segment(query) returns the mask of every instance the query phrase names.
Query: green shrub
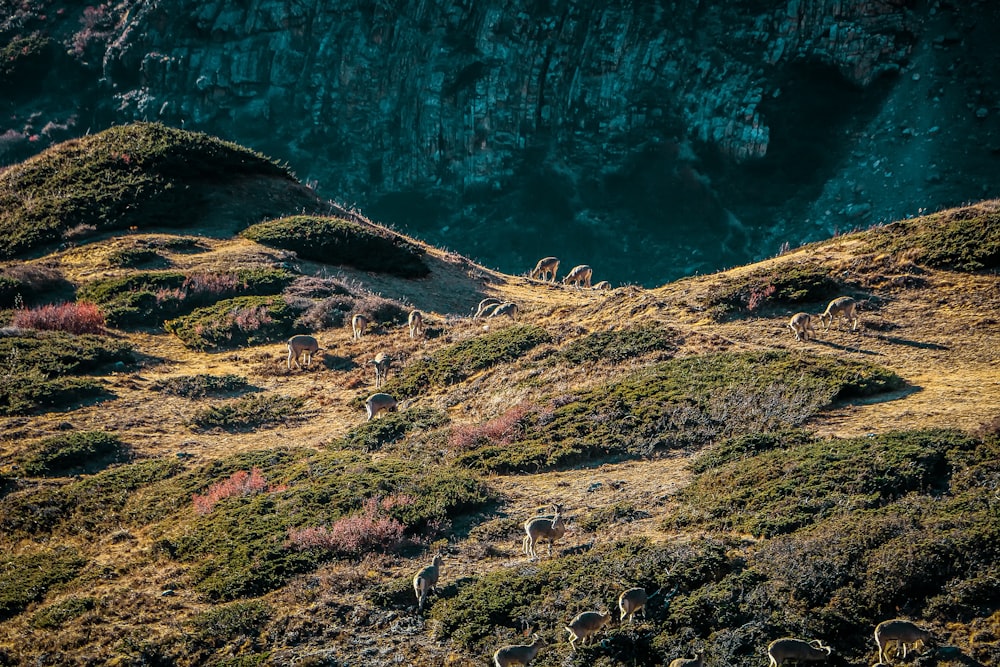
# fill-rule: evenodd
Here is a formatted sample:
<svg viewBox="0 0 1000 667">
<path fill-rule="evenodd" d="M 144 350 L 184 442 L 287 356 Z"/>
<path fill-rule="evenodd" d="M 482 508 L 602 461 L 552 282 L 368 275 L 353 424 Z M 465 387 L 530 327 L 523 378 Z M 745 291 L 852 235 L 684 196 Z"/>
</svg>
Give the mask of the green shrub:
<svg viewBox="0 0 1000 667">
<path fill-rule="evenodd" d="M 8 259 L 60 240 L 64 233 L 80 225 L 91 225 L 99 230 L 172 226 L 194 227 L 202 211 L 213 216 L 219 205 L 211 205 L 226 188 L 244 184 L 248 178 L 267 178 L 287 184 L 284 192 L 276 187 L 238 190 L 240 198 L 228 213 L 241 225 L 291 210 L 314 209 L 319 202 L 311 193 L 297 185 L 288 170 L 247 149 L 206 135 L 149 123 L 133 123 L 58 144 L 42 152 L 39 156 L 0 172 L 0 259 Z"/>
<path fill-rule="evenodd" d="M 676 340 L 677 334 L 661 326 L 643 325 L 638 327 L 615 331 L 596 332 L 567 345 L 558 353 L 558 357 L 572 364 L 594 363 L 600 361 L 615 364 L 656 351 L 672 351 L 676 349 Z"/>
<path fill-rule="evenodd" d="M 288 272 L 280 269 L 259 269 L 187 274 L 172 271 L 146 272 L 94 281 L 78 289 L 77 298 L 99 304 L 109 325 L 117 327 L 141 327 L 160 326 L 165 321 L 235 296 L 272 295 L 280 293 L 295 277 Z"/>
<path fill-rule="evenodd" d="M 410 430 L 417 429 L 424 431 L 437 428 L 447 423 L 447 417 L 439 411 L 431 409 L 414 409 L 402 412 L 387 413 L 376 419 L 365 423 L 351 430 L 338 445 L 343 448 L 358 449 L 365 451 L 376 451 L 403 438 Z"/>
<path fill-rule="evenodd" d="M 157 498 L 159 506 L 145 498 L 142 502 L 134 501 L 134 496 L 139 490 L 176 475 L 184 466 L 176 459 L 158 460 L 154 459 L 112 467 L 68 484 L 54 487 L 42 486 L 11 493 L 0 500 L 0 529 L 8 535 L 41 535 L 59 529 L 72 534 L 85 534 L 95 531 L 104 533 L 120 524 L 144 525 L 150 518 L 164 512 L 163 504 L 170 500 Z"/>
<path fill-rule="evenodd" d="M 241 431 L 252 430 L 264 426 L 282 423 L 299 418 L 304 402 L 303 398 L 282 395 L 262 394 L 252 394 L 217 406 L 212 406 L 199 411 L 192 417 L 192 423 L 202 429 L 220 428 L 230 431 Z"/>
<path fill-rule="evenodd" d="M 766 449 L 752 458 L 728 461 L 707 469 L 680 494 L 686 505 L 672 521 L 709 525 L 718 530 L 732 530 L 758 535 L 772 536 L 793 531 L 848 508 L 869 509 L 881 507 L 910 493 L 936 494 L 947 488 L 949 471 L 948 451 L 973 448 L 975 441 L 966 435 L 947 431 L 889 433 L 836 441 L 802 438 L 788 441 L 782 449 Z"/>
<path fill-rule="evenodd" d="M 0 87 L 9 91 L 12 96 L 35 90 L 50 71 L 58 46 L 48 37 L 39 32 L 23 35 L 16 35 L 0 49 Z"/>
<path fill-rule="evenodd" d="M 162 255 L 155 250 L 149 248 L 135 247 L 118 248 L 107 255 L 106 261 L 111 267 L 129 268 L 152 263 L 163 259 Z"/>
<path fill-rule="evenodd" d="M 66 377 L 73 375 L 102 370 L 109 365 L 119 363 L 134 364 L 134 355 L 130 344 L 96 335 L 76 335 L 54 332 L 36 332 L 30 336 L 0 336 L 0 414 L 27 414 L 34 411 L 61 408 L 81 400 L 103 396 L 107 393 L 100 382 L 88 378 Z"/>
<path fill-rule="evenodd" d="M 249 385 L 246 377 L 230 374 L 220 376 L 207 374 L 199 374 L 191 376 L 177 376 L 154 382 L 151 389 L 167 394 L 192 398 L 230 394 L 246 390 Z"/>
<path fill-rule="evenodd" d="M 117 435 L 101 431 L 85 431 L 57 435 L 47 438 L 28 446 L 20 459 L 24 474 L 35 476 L 48 475 L 64 475 L 73 471 L 126 460 L 130 454 L 130 450 L 122 443 Z"/>
<path fill-rule="evenodd" d="M 647 455 L 657 450 L 684 448 L 743 433 L 764 433 L 797 427 L 835 400 L 898 388 L 902 380 L 881 367 L 824 357 L 782 352 L 728 353 L 672 360 L 643 369 L 619 381 L 570 396 L 555 397 L 549 406 L 540 406 L 533 418 L 522 420 L 523 436 L 514 443 L 488 443 L 459 455 L 458 463 L 477 469 L 498 472 L 522 472 L 573 464 L 596 457 Z"/>
<path fill-rule="evenodd" d="M 222 300 L 211 306 L 198 309 L 188 315 L 165 322 L 164 328 L 179 338 L 186 347 L 203 350 L 231 349 L 236 347 L 257 345 L 286 339 L 294 333 L 296 319 L 301 311 L 289 305 L 282 297 L 248 296 Z"/>
<path fill-rule="evenodd" d="M 214 607 L 196 614 L 191 620 L 191 624 L 195 630 L 198 638 L 215 646 L 220 646 L 243 637 L 256 637 L 266 624 L 273 612 L 266 603 L 259 601 L 241 601 Z"/>
<path fill-rule="evenodd" d="M 930 267 L 970 272 L 1000 268 L 1000 212 L 995 205 L 984 203 L 957 209 L 948 210 L 909 220 L 902 220 L 864 233 L 871 251 L 904 255 L 912 261 Z"/>
<path fill-rule="evenodd" d="M 298 215 L 256 224 L 243 231 L 243 236 L 264 245 L 295 251 L 301 258 L 331 264 L 347 265 L 361 270 L 387 273 L 406 278 L 422 278 L 431 272 L 423 259 L 425 251 L 397 234 L 377 226 L 338 218 Z"/>
<path fill-rule="evenodd" d="M 33 614 L 30 623 L 35 628 L 48 630 L 57 629 L 72 620 L 96 608 L 96 599 L 92 597 L 78 597 L 74 596 L 48 606 L 44 607 Z"/>
<path fill-rule="evenodd" d="M 539 326 L 514 324 L 508 327 L 472 338 L 440 349 L 426 359 L 419 359 L 406 365 L 399 374 L 387 381 L 384 391 L 398 398 L 412 397 L 420 394 L 430 387 L 445 387 L 461 382 L 477 372 L 502 363 L 508 363 L 520 357 L 538 345 L 551 341 L 551 336 Z"/>
<path fill-rule="evenodd" d="M 820 266 L 804 264 L 783 265 L 775 269 L 757 269 L 738 279 L 723 279 L 710 294 L 705 306 L 719 318 L 740 317 L 752 312 L 765 313 L 790 307 L 801 308 L 804 304 L 823 303 L 846 292 L 846 286 L 829 275 L 828 270 Z"/>
<path fill-rule="evenodd" d="M 87 562 L 72 548 L 62 547 L 52 550 L 42 550 L 11 556 L 0 556 L 0 621 L 5 620 L 23 611 L 30 603 L 40 600 L 52 586 L 72 580 Z"/>
</svg>

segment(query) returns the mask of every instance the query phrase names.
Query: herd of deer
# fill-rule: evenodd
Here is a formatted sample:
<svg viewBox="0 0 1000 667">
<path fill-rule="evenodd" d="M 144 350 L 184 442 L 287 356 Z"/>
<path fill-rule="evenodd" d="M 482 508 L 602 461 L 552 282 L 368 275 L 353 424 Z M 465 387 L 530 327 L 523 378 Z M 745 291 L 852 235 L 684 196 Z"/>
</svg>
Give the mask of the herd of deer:
<svg viewBox="0 0 1000 667">
<path fill-rule="evenodd" d="M 832 300 L 822 314 L 795 313 L 787 325 L 795 335 L 795 339 L 808 341 L 815 333 L 813 322 L 817 320 L 825 324 L 827 330 L 836 318 L 841 317 L 852 324 L 852 331 L 858 327 L 857 301 L 847 296 Z M 554 504 L 555 515 L 533 517 L 524 523 L 523 553 L 531 559 L 537 559 L 536 547 L 543 541 L 548 541 L 548 555 L 551 557 L 553 544 L 565 535 L 567 527 L 561 504 Z M 879 623 L 874 632 L 879 652 L 879 662 L 875 667 L 887 665 L 887 647 L 894 642 L 901 643 L 905 659 L 908 645 L 927 644 L 931 638 L 929 633 L 909 621 L 895 619 Z M 786 637 L 772 641 L 767 649 L 771 667 L 779 667 L 789 661 L 801 662 L 825 660 L 833 650 L 819 641 Z M 611 612 L 585 611 L 573 618 L 565 628 L 571 648 L 575 653 L 577 640 L 584 646 L 613 618 Z M 536 633 L 531 644 L 508 645 L 497 649 L 493 656 L 495 667 L 508 667 L 512 665 L 529 665 L 546 642 Z M 423 611 L 429 593 L 436 592 L 444 557 L 438 552 L 430 563 L 413 575 L 413 586 L 419 612 Z M 622 592 L 618 599 L 619 623 L 633 622 L 636 613 L 641 611 L 645 619 L 647 602 L 657 593 L 649 594 L 642 588 L 631 588 Z M 315 336 L 297 334 L 287 341 L 287 366 L 290 371 L 293 363 L 301 369 L 300 357 L 308 367 L 314 354 L 322 351 Z M 517 317 L 518 305 L 495 298 L 486 298 L 479 303 L 474 318 Z M 611 285 L 605 280 L 591 287 L 592 271 L 591 266 L 581 265 L 573 268 L 562 280 L 563 284 L 596 289 L 610 289 Z M 394 412 L 398 402 L 389 394 L 378 392 L 368 397 L 365 403 L 368 421 L 385 412 Z M 530 278 L 555 283 L 560 259 L 547 256 L 539 261 L 529 274 Z M 368 362 L 375 367 L 375 388 L 381 389 L 392 361 L 388 354 L 381 352 Z M 413 310 L 407 317 L 410 339 L 424 334 L 424 315 L 418 310 Z M 360 340 L 370 324 L 370 318 L 357 313 L 351 320 L 353 339 Z M 704 650 L 698 650 L 693 658 L 676 658 L 669 667 L 704 667 Z"/>
</svg>

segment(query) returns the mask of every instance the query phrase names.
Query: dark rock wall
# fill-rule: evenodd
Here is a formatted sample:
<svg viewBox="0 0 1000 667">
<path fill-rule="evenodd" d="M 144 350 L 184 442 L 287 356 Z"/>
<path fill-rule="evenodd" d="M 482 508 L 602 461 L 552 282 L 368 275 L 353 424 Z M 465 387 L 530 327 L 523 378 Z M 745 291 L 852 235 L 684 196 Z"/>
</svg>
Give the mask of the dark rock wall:
<svg viewBox="0 0 1000 667">
<path fill-rule="evenodd" d="M 925 34 L 928 17 L 953 17 L 942 29 L 975 30 L 975 18 L 947 5 L 891 0 L 818 0 L 695 2 L 600 0 L 426 0 L 376 1 L 262 0 L 138 0 L 107 8 L 99 22 L 64 9 L 64 43 L 75 45 L 91 79 L 78 87 L 87 118 L 76 117 L 76 130 L 142 118 L 204 131 L 251 146 L 288 163 L 322 194 L 424 238 L 512 272 L 526 270 L 541 255 L 558 254 L 566 264 L 591 263 L 598 278 L 656 284 L 695 271 L 707 271 L 775 253 L 781 241 L 798 242 L 825 230 L 795 226 L 795 219 L 815 202 L 853 148 L 850 137 L 878 115 L 922 40 L 956 38 Z M 17 108 L 23 120 L 25 106 L 45 100 L 37 94 Z M 97 35 L 81 40 L 82 27 Z M 51 117 L 57 128 L 68 119 Z"/>
</svg>

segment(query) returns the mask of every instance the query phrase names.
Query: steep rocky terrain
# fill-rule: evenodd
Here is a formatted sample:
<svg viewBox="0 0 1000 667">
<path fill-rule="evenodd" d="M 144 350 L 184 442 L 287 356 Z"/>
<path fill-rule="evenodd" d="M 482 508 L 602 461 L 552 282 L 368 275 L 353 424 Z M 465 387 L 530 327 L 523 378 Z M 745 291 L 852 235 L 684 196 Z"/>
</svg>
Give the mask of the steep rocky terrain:
<svg viewBox="0 0 1000 667">
<path fill-rule="evenodd" d="M 937 642 L 902 662 L 923 665 L 994 665 L 1000 658 L 998 491 L 1000 391 L 995 361 L 1000 331 L 1000 202 L 994 200 L 819 242 L 760 262 L 647 288 L 577 289 L 502 273 L 342 211 L 338 217 L 295 215 L 303 193 L 281 171 L 270 173 L 267 203 L 293 217 L 245 226 L 262 203 L 235 189 L 217 193 L 222 225 L 208 216 L 183 229 L 100 226 L 107 202 L 91 202 L 92 228 L 3 262 L 0 280 L 4 325 L 34 312 L 36 323 L 53 324 L 48 302 L 95 300 L 115 325 L 93 338 L 4 328 L 0 430 L 0 664 L 482 665 L 496 648 L 536 629 L 548 642 L 535 665 L 660 665 L 703 648 L 709 665 L 764 665 L 767 641 L 791 633 L 834 645 L 833 665 L 874 663 L 873 623 L 899 614 L 930 628 Z M 136 175 L 122 159 L 88 170 L 123 134 L 114 131 L 54 150 L 0 175 L 4 212 L 17 218 L 53 208 L 51 197 Z M 267 160 L 205 138 L 142 125 L 129 129 L 136 162 L 160 175 L 163 143 L 196 164 L 216 155 L 265 171 Z M 645 620 L 604 631 L 593 646 L 571 653 L 563 627 L 578 611 L 614 609 L 617 593 L 633 584 L 661 592 Z M 857 332 L 840 320 L 808 342 L 797 342 L 784 324 L 794 311 L 820 312 L 830 297 L 845 293 L 861 303 Z M 521 523 L 558 501 L 572 518 L 569 533 L 536 562 L 523 555 Z M 400 411 L 366 423 L 362 400 L 376 389 L 369 359 L 382 350 L 396 360 L 384 389 L 401 399 Z M 357 256 L 330 262 L 338 244 L 370 241 L 372 256 L 410 257 L 427 271 L 419 277 L 398 275 L 399 264 L 359 270 Z M 409 579 L 439 549 L 446 557 L 441 586 L 418 614 Z M 287 367 L 284 337 L 308 330 L 325 350 L 308 368 Z M 27 176 L 59 162 L 70 150 L 78 167 L 52 193 Z M 486 295 L 519 304 L 516 319 L 474 319 L 470 313 Z M 427 313 L 427 335 L 411 339 L 403 322 L 414 306 Z M 347 323 L 351 312 L 372 314 L 374 329 L 355 340 Z M 311 244 L 290 251 L 302 229 Z"/>
<path fill-rule="evenodd" d="M 48 0 L 0 2 L 0 84 L 8 91 L 0 124 L 0 162 L 17 161 L 53 142 L 134 120 L 156 121 L 222 136 L 286 161 L 324 196 L 363 208 L 380 220 L 509 273 L 553 252 L 572 264 L 588 263 L 616 284 L 655 286 L 672 279 L 756 260 L 800 243 L 997 194 L 997 57 L 992 41 L 1000 22 L 996 3 L 888 0 L 577 2 L 263 2 L 126 0 L 87 6 Z"/>
</svg>

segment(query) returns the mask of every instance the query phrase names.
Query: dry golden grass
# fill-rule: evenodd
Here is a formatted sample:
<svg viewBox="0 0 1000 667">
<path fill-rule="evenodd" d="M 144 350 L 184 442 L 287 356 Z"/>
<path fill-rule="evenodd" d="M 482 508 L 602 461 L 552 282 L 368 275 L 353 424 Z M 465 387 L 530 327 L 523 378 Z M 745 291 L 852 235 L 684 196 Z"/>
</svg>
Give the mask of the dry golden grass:
<svg viewBox="0 0 1000 667">
<path fill-rule="evenodd" d="M 418 281 L 342 269 L 337 275 L 424 311 L 438 337 L 410 340 L 406 326 L 375 330 L 355 341 L 348 327 L 315 332 L 328 358 L 337 358 L 338 367 L 327 367 L 319 356 L 307 370 L 286 369 L 283 343 L 217 354 L 191 351 L 167 333 L 117 332 L 144 355 L 139 371 L 104 377 L 116 400 L 63 413 L 0 420 L 0 431 L 34 439 L 57 431 L 65 421 L 78 430 L 104 429 L 118 433 L 142 457 L 167 457 L 182 451 L 198 462 L 220 458 L 242 451 L 299 446 L 320 448 L 366 419 L 356 400 L 374 392 L 374 371 L 366 362 L 380 351 L 392 355 L 397 367 L 448 344 L 506 324 L 506 320 L 469 318 L 480 298 L 494 296 L 520 304 L 519 321 L 538 324 L 553 334 L 552 350 L 589 333 L 656 322 L 678 331 L 678 357 L 717 351 L 806 348 L 815 353 L 874 362 L 891 369 L 914 385 L 892 396 L 836 406 L 807 424 L 818 435 L 844 437 L 899 428 L 952 427 L 971 431 L 1000 414 L 1000 376 L 996 364 L 1000 330 L 1000 276 L 925 270 L 917 287 L 892 278 L 911 261 L 907 257 L 863 256 L 861 240 L 848 236 L 723 273 L 690 278 L 654 289 L 627 286 L 608 291 L 577 289 L 496 273 L 455 255 L 426 246 L 432 276 Z M 469 665 L 483 662 L 434 643 L 422 618 L 389 619 L 351 583 L 407 580 L 424 560 L 379 555 L 356 564 L 332 563 L 270 595 L 268 600 L 291 627 L 300 624 L 313 643 L 299 648 L 295 656 L 322 655 L 327 646 L 348 657 L 375 650 L 408 664 Z M 670 540 L 659 527 L 670 510 L 670 497 L 691 478 L 684 457 L 677 456 L 645 461 L 612 462 L 540 474 L 489 477 L 487 481 L 503 499 L 502 514 L 519 524 L 556 501 L 565 505 L 571 517 L 614 503 L 628 503 L 649 513 L 647 518 L 623 524 L 613 537 L 636 532 Z M 787 314 L 718 323 L 699 306 L 717 281 L 763 268 L 777 271 L 805 260 L 842 271 L 879 298 L 862 304 L 860 329 L 852 333 L 840 322 L 807 343 L 796 342 L 786 327 Z M 153 638 L 184 633 L 184 621 L 207 606 L 189 591 L 163 597 L 181 574 L 148 555 L 157 536 L 139 528 L 108 538 L 99 567 L 111 574 L 92 577 L 92 594 L 110 602 L 98 612 L 102 622 L 116 625 L 118 635 Z M 259 389 L 305 398 L 304 420 L 234 435 L 219 431 L 197 432 L 189 426 L 192 410 L 213 398 L 196 401 L 152 392 L 153 383 L 181 374 L 239 374 Z M 412 404 L 444 408 L 456 422 L 478 423 L 532 397 L 515 369 L 501 367 L 480 373 L 457 387 L 416 398 Z M 201 239 L 199 252 L 162 252 L 173 267 L 186 271 L 292 262 L 286 253 L 265 249 L 243 239 Z M 520 537 L 485 545 L 473 539 L 448 543 L 442 582 L 523 561 Z M 118 241 L 111 239 L 96 245 L 72 249 L 41 260 L 77 282 L 115 274 L 103 260 Z M 43 650 L 72 653 L 94 650 L 83 623 L 53 643 L 27 624 L 25 613 L 0 628 L 0 644 L 36 641 Z M 546 381 L 545 390 L 570 393 L 604 382 L 624 368 L 578 366 Z M 613 539 L 571 527 L 562 548 Z M 7 438 L 0 448 L 4 457 L 16 450 L 17 442 Z M 319 272 L 322 266 L 294 261 L 305 272 Z M 354 629 L 340 630 L 348 616 Z M 287 653 L 274 651 L 275 665 Z"/>
</svg>

